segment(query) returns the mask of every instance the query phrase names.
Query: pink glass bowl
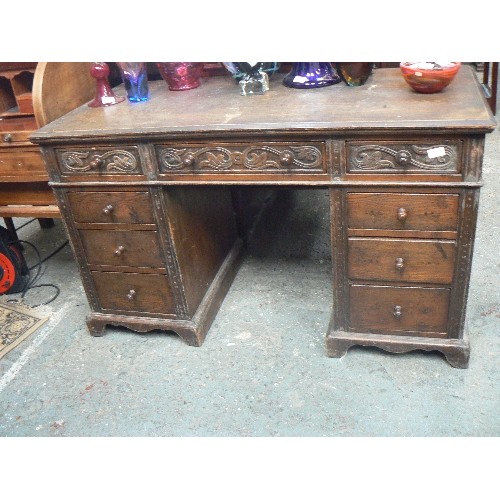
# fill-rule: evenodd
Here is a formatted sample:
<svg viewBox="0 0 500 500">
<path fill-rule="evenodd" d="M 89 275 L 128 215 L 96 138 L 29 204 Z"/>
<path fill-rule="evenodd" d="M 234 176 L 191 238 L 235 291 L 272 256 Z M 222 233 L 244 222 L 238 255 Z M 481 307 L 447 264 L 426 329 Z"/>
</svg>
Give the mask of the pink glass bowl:
<svg viewBox="0 0 500 500">
<path fill-rule="evenodd" d="M 187 90 L 196 88 L 201 84 L 200 79 L 204 65 L 203 63 L 183 62 L 165 62 L 161 63 L 156 63 L 162 77 L 168 85 L 169 90 L 175 91 L 182 90 Z"/>
<path fill-rule="evenodd" d="M 460 62 L 439 63 L 419 62 L 402 62 L 400 65 L 401 72 L 405 80 L 411 88 L 420 93 L 434 93 L 439 92 L 450 84 L 458 72 L 461 66 Z"/>
</svg>

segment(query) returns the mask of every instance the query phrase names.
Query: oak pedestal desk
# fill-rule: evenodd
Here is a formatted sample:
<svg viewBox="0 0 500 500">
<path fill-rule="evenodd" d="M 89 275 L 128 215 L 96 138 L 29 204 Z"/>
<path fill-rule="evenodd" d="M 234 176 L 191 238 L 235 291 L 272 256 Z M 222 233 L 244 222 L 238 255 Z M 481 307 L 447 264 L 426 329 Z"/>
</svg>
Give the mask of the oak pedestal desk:
<svg viewBox="0 0 500 500">
<path fill-rule="evenodd" d="M 206 77 L 199 88 L 182 92 L 170 92 L 163 81 L 150 82 L 150 101 L 136 104 L 126 102 L 100 109 L 83 105 L 35 132 L 30 139 L 41 147 L 49 176 L 74 252 L 91 309 L 86 321 L 92 335 L 102 335 L 106 325 L 124 326 L 135 331 L 174 330 L 188 345 L 201 345 L 238 268 L 243 249 L 231 196 L 233 186 L 314 187 L 329 189 L 333 288 L 332 318 L 326 334 L 326 354 L 340 358 L 353 345 L 375 346 L 390 351 L 439 350 L 453 367 L 467 368 L 470 348 L 464 325 L 477 213 L 485 134 L 497 126 L 471 67 L 463 66 L 453 83 L 440 94 L 415 94 L 404 81 L 398 69 L 377 69 L 364 86 L 351 88 L 341 84 L 319 89 L 300 90 L 283 87 L 278 76 L 264 95 L 242 96 L 231 77 Z"/>
</svg>

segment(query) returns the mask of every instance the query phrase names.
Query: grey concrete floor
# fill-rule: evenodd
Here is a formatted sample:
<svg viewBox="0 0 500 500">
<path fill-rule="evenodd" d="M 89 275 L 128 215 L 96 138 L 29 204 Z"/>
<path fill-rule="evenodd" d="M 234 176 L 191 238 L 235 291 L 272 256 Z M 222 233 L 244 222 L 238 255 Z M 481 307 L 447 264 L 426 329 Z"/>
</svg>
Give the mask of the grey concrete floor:
<svg viewBox="0 0 500 500">
<path fill-rule="evenodd" d="M 467 370 L 453 369 L 439 352 L 393 354 L 374 348 L 353 347 L 342 359 L 326 358 L 324 344 L 332 299 L 329 242 L 328 197 L 324 190 L 287 191 L 278 196 L 276 216 L 264 216 L 246 257 L 202 347 L 187 347 L 174 333 L 137 334 L 125 329 L 109 328 L 103 338 L 92 338 L 86 329 L 85 316 L 89 309 L 69 245 L 46 262 L 39 282 L 59 285 L 61 292 L 57 300 L 36 309 L 50 318 L 49 322 L 0 360 L 0 436 L 91 436 L 296 437 L 498 437 L 500 433 L 500 335 L 499 249 L 500 133 L 497 128 L 487 139 L 479 216 L 467 315 L 471 346 L 470 366 Z M 19 229 L 19 237 L 37 246 L 43 258 L 67 239 L 59 219 L 53 228 L 41 230 L 36 221 Z M 33 306 L 48 299 L 53 292 L 49 287 L 34 290 L 23 301 Z M 0 300 L 17 298 L 13 294 Z M 303 228 L 298 237 L 295 228 Z"/>
</svg>

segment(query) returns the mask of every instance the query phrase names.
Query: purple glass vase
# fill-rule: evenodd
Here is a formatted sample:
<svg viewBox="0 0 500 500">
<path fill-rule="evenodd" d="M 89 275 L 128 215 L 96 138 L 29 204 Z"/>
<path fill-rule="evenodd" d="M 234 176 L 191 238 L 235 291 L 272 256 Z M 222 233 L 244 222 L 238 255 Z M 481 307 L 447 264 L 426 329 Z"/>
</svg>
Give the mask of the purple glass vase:
<svg viewBox="0 0 500 500">
<path fill-rule="evenodd" d="M 302 89 L 323 87 L 339 83 L 341 80 L 338 74 L 331 63 L 327 62 L 294 62 L 291 71 L 287 74 L 283 80 L 283 84 L 288 87 Z"/>
<path fill-rule="evenodd" d="M 203 63 L 183 62 L 165 62 L 161 63 L 156 63 L 162 77 L 168 85 L 169 90 L 173 91 L 194 89 L 200 85 L 200 79 L 203 68 Z"/>
</svg>

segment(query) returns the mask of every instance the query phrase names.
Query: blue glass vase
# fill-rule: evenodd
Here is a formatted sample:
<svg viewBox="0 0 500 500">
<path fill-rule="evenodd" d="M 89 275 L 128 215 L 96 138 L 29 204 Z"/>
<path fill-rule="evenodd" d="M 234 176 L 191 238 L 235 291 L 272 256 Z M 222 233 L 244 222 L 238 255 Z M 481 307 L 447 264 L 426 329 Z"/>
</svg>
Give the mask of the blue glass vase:
<svg viewBox="0 0 500 500">
<path fill-rule="evenodd" d="M 146 63 L 140 62 L 118 62 L 118 63 L 129 102 L 138 102 L 147 101 L 149 97 L 149 93 L 148 84 Z"/>
<path fill-rule="evenodd" d="M 288 87 L 302 89 L 323 87 L 339 83 L 341 80 L 338 74 L 331 63 L 327 62 L 294 62 L 291 71 L 287 74 L 283 80 L 283 84 Z"/>
</svg>

